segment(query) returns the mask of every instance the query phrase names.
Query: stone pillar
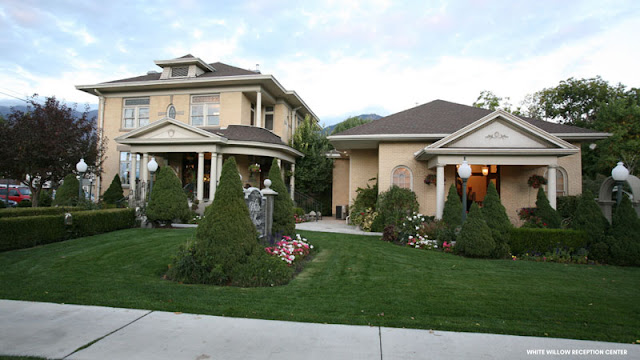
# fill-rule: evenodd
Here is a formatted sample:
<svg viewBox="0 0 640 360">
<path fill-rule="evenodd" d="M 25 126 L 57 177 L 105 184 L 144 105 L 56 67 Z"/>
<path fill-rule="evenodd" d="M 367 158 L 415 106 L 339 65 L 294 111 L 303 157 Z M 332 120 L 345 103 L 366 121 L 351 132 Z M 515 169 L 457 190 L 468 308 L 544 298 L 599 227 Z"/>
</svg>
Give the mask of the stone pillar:
<svg viewBox="0 0 640 360">
<path fill-rule="evenodd" d="M 211 153 L 210 175 L 210 192 L 209 201 L 213 201 L 214 200 L 215 192 L 217 188 L 217 163 L 218 163 L 217 159 L 217 155 L 216 151 Z"/>
<path fill-rule="evenodd" d="M 257 96 L 255 113 L 256 121 L 255 120 L 256 127 L 262 127 L 261 107 L 262 107 L 261 91 L 259 90 L 256 95 Z"/>
<path fill-rule="evenodd" d="M 198 159 L 197 182 L 197 199 L 200 203 L 201 202 L 203 201 L 204 191 L 204 180 L 203 182 L 204 174 L 204 153 L 199 151 L 198 155 Z"/>
<path fill-rule="evenodd" d="M 148 183 L 149 176 L 148 175 L 148 168 L 149 154 L 145 152 L 144 154 L 143 152 L 142 160 L 140 166 L 140 172 L 141 182 L 144 184 L 140 187 L 143 189 L 143 193 L 141 193 L 141 195 L 140 199 L 144 201 L 148 200 L 147 199 Z"/>
<path fill-rule="evenodd" d="M 547 197 L 552 208 L 556 209 L 556 205 L 557 201 L 556 202 L 557 195 L 556 188 L 557 190 L 556 178 L 557 165 L 549 165 L 547 173 Z"/>
<path fill-rule="evenodd" d="M 265 199 L 265 222 L 266 234 L 267 236 L 271 235 L 272 231 L 274 204 L 275 197 L 279 194 L 271 189 L 270 188 L 272 182 L 269 178 L 264 181 L 265 188 L 261 192 Z"/>
<path fill-rule="evenodd" d="M 292 174 L 290 178 L 290 184 L 291 198 L 294 202 L 295 201 L 294 197 L 295 191 L 295 163 L 292 163 L 291 166 L 291 172 Z"/>
<path fill-rule="evenodd" d="M 217 167 L 216 171 L 217 171 L 216 177 L 216 181 L 219 181 L 223 164 L 223 155 L 221 154 L 217 154 Z"/>
<path fill-rule="evenodd" d="M 136 186 L 136 179 L 137 157 L 137 153 L 130 153 L 131 157 L 131 166 L 129 174 L 130 197 L 131 201 L 135 201 Z M 132 203 L 130 202 L 130 204 L 134 204 Z"/>
<path fill-rule="evenodd" d="M 445 187 L 444 168 L 444 164 L 437 164 L 436 183 L 436 219 L 442 219 L 445 201 Z"/>
</svg>

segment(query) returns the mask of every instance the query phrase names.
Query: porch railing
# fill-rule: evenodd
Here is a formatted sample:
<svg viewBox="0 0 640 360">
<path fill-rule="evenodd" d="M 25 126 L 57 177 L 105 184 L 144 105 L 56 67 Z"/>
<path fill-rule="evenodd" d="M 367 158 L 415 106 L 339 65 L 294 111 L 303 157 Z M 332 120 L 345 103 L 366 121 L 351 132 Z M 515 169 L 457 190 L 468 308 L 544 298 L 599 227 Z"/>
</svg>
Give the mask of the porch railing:
<svg viewBox="0 0 640 360">
<path fill-rule="evenodd" d="M 294 191 L 294 202 L 296 206 L 301 208 L 307 213 L 314 211 L 317 213 L 321 211 L 322 207 L 322 203 L 321 202 L 306 194 L 300 192 Z"/>
</svg>

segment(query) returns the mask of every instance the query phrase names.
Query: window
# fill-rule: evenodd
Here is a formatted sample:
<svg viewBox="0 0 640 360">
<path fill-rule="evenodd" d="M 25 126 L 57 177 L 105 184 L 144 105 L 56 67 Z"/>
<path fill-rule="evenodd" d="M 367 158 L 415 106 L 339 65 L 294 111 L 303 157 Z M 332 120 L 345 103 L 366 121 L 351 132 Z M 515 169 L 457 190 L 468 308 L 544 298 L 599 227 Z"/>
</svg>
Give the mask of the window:
<svg viewBox="0 0 640 360">
<path fill-rule="evenodd" d="M 568 195 L 568 189 L 567 191 L 568 186 L 567 173 L 565 169 L 561 167 L 556 167 L 556 196 L 559 197 Z M 548 178 L 548 174 L 546 171 L 544 177 Z M 548 189 L 545 190 L 548 192 Z"/>
<path fill-rule="evenodd" d="M 171 70 L 171 77 L 184 77 L 188 76 L 188 72 L 189 68 L 187 67 L 172 67 Z"/>
<path fill-rule="evenodd" d="M 119 173 L 121 180 L 122 185 L 130 185 L 131 169 L 131 153 L 127 152 L 120 152 L 120 167 Z M 140 163 L 141 163 L 139 153 L 136 156 L 136 178 L 139 178 L 140 174 Z"/>
<path fill-rule="evenodd" d="M 412 175 L 411 171 L 408 167 L 402 166 L 397 166 L 392 172 L 392 184 L 401 188 L 412 189 Z"/>
<path fill-rule="evenodd" d="M 149 124 L 149 106 L 150 102 L 149 98 L 132 98 L 130 99 L 125 99 L 124 104 L 123 127 L 126 128 L 133 128 L 145 126 Z"/>
<path fill-rule="evenodd" d="M 167 112 L 167 117 L 173 119 L 175 119 L 176 114 L 176 110 L 174 105 L 169 105 Z"/>
<path fill-rule="evenodd" d="M 265 109 L 265 128 L 269 130 L 273 130 L 273 128 L 274 108 L 271 106 L 267 106 Z"/>
<path fill-rule="evenodd" d="M 210 95 L 204 95 L 192 96 L 191 115 L 191 124 L 195 126 L 216 126 L 220 124 L 220 99 L 219 94 L 214 94 Z"/>
<path fill-rule="evenodd" d="M 251 126 L 255 126 L 255 103 L 254 105 L 252 102 L 251 107 L 250 124 Z"/>
</svg>

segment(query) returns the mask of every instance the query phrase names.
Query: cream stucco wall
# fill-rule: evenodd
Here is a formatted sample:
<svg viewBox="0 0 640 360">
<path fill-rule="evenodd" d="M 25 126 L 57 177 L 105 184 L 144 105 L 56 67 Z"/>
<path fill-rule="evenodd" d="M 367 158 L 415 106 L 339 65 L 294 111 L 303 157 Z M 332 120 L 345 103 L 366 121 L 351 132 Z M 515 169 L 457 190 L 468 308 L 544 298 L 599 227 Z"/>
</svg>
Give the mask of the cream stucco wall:
<svg viewBox="0 0 640 360">
<path fill-rule="evenodd" d="M 567 173 L 568 181 L 567 187 L 568 195 L 580 195 L 582 192 L 582 174 L 581 153 L 579 153 L 564 157 L 558 158 L 558 166 L 562 167 Z M 580 144 L 578 143 L 573 144 L 580 148 Z"/>
<path fill-rule="evenodd" d="M 351 160 L 350 167 L 349 205 L 352 204 L 357 195 L 356 191 L 358 187 L 365 188 L 368 184 L 373 186 L 376 180 L 368 181 L 372 178 L 378 178 L 378 149 L 355 149 L 348 152 Z"/>
<path fill-rule="evenodd" d="M 333 175 L 332 198 L 332 210 L 335 210 L 335 206 L 349 205 L 349 158 L 340 158 L 338 159 L 334 159 L 333 164 Z"/>
<path fill-rule="evenodd" d="M 276 135 L 280 136 L 282 140 L 287 144 L 289 140 L 288 125 L 288 121 L 286 125 L 285 124 L 289 111 L 289 107 L 282 103 L 274 105 L 274 124 L 273 131 Z"/>
</svg>

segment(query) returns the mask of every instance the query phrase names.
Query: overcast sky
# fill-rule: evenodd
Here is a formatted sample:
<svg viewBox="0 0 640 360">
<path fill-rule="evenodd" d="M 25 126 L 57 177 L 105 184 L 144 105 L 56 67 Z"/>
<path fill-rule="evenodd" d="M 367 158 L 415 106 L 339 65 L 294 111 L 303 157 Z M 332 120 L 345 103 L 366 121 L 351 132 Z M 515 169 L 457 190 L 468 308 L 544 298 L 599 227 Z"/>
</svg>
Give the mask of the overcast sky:
<svg viewBox="0 0 640 360">
<path fill-rule="evenodd" d="M 97 104 L 97 98 L 76 90 L 73 85 L 85 85 L 145 74 L 148 70 L 160 70 L 152 61 L 173 58 L 190 53 L 208 62 L 220 61 L 238 67 L 255 69 L 257 63 L 262 73 L 274 75 L 286 89 L 297 91 L 326 126 L 361 113 L 390 114 L 437 99 L 472 105 L 482 90 L 490 90 L 500 96 L 509 96 L 516 105 L 529 93 L 553 86 L 570 77 L 585 78 L 600 75 L 608 82 L 640 87 L 640 1 L 543 1 L 353 1 L 236 1 L 232 2 L 184 0 L 160 1 L 116 1 L 0 0 L 0 103 L 34 93 L 80 103 Z"/>
</svg>

